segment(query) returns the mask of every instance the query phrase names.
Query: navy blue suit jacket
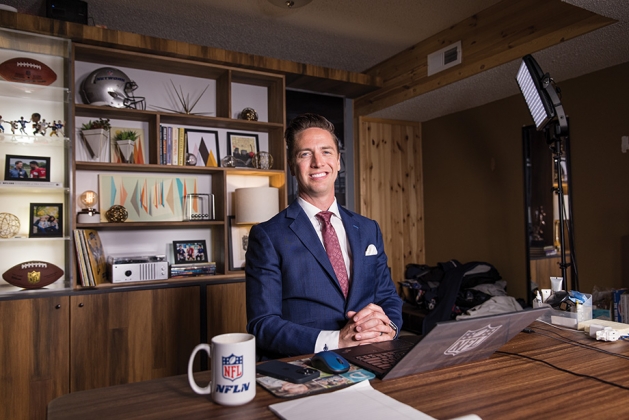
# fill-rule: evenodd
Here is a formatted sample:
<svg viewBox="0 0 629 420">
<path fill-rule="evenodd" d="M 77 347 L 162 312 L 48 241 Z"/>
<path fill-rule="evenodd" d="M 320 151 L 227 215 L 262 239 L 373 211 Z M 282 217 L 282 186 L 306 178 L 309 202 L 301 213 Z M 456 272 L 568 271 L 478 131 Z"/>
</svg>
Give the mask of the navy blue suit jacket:
<svg viewBox="0 0 629 420">
<path fill-rule="evenodd" d="M 246 280 L 247 330 L 255 335 L 260 355 L 268 357 L 291 356 L 312 353 L 320 330 L 339 330 L 347 323 L 346 312 L 358 311 L 370 303 L 378 304 L 398 328 L 402 326 L 401 311 L 402 303 L 390 275 L 380 229 L 376 222 L 338 206 L 346 232 L 351 252 L 352 268 L 351 283 L 347 300 L 343 296 L 340 286 L 326 252 L 312 224 L 297 201 L 268 221 L 251 228 L 246 256 Z M 374 245 L 377 251 L 375 255 L 365 256 L 369 245 Z"/>
</svg>

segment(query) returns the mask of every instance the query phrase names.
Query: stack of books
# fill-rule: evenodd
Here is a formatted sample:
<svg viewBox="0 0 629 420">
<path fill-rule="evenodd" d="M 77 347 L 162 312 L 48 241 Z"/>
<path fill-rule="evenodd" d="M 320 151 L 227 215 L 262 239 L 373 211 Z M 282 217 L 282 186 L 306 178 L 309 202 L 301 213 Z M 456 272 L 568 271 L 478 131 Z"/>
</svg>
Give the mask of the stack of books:
<svg viewBox="0 0 629 420">
<path fill-rule="evenodd" d="M 78 229 L 74 231 L 75 246 L 81 281 L 81 285 L 86 287 L 95 286 L 107 281 L 107 268 L 105 255 L 101 241 L 97 231 L 90 229 Z"/>
<path fill-rule="evenodd" d="M 173 127 L 160 125 L 160 142 L 159 140 L 158 145 L 160 160 L 160 164 L 164 165 L 185 166 L 186 144 L 186 136 L 185 129 L 181 127 Z"/>
<path fill-rule="evenodd" d="M 210 275 L 215 275 L 216 271 L 216 262 L 209 262 L 205 263 L 197 262 L 199 263 L 179 264 L 170 266 L 170 278 L 179 278 Z"/>
</svg>

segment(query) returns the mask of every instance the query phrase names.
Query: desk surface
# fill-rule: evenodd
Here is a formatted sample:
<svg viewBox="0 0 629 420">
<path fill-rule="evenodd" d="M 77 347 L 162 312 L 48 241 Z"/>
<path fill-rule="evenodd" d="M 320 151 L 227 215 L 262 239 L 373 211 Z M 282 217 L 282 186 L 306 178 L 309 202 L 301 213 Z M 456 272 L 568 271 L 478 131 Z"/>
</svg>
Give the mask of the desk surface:
<svg viewBox="0 0 629 420">
<path fill-rule="evenodd" d="M 389 381 L 371 380 L 374 388 L 437 419 L 446 419 L 474 413 L 486 420 L 506 419 L 550 418 L 554 410 L 571 418 L 629 418 L 628 391 L 592 379 L 575 376 L 531 360 L 497 353 L 487 360 L 438 370 Z M 274 396 L 259 386 L 255 400 L 241 407 L 225 407 L 212 403 L 209 397 L 195 395 L 189 387 L 186 374 L 161 379 L 73 393 L 55 399 L 48 405 L 48 420 L 136 418 L 149 419 L 277 419 L 266 406 L 286 400 Z M 501 351 L 521 354 L 546 361 L 559 367 L 629 387 L 629 342 L 621 341 L 609 343 L 597 342 L 575 332 L 561 331 L 540 323 L 534 323 L 532 328 L 536 333 L 521 333 L 503 347 Z M 559 341 L 549 336 L 565 337 L 625 356 L 621 358 Z M 200 372 L 195 375 L 199 383 L 207 383 L 210 372 Z"/>
</svg>

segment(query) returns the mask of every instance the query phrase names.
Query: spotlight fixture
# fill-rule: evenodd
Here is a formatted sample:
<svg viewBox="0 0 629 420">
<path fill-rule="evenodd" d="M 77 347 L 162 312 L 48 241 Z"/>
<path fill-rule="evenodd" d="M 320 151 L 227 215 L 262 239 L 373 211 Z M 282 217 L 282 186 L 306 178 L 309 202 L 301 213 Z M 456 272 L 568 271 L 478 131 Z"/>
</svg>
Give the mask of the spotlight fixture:
<svg viewBox="0 0 629 420">
<path fill-rule="evenodd" d="M 270 3 L 278 7 L 288 9 L 294 9 L 302 7 L 310 3 L 313 0 L 268 0 Z"/>
</svg>

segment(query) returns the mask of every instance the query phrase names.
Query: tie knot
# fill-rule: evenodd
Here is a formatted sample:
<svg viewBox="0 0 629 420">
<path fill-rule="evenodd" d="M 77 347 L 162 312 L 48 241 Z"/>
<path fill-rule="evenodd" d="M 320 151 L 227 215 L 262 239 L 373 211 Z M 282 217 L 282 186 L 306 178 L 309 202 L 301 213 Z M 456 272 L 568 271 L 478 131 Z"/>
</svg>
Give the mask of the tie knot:
<svg viewBox="0 0 629 420">
<path fill-rule="evenodd" d="M 331 216 L 332 218 L 333 213 L 328 211 L 322 211 L 318 213 L 317 212 L 316 216 L 319 220 L 327 224 L 331 223 L 330 222 Z"/>
</svg>

